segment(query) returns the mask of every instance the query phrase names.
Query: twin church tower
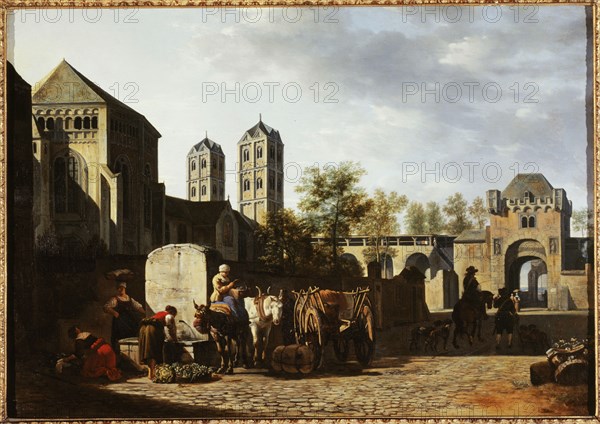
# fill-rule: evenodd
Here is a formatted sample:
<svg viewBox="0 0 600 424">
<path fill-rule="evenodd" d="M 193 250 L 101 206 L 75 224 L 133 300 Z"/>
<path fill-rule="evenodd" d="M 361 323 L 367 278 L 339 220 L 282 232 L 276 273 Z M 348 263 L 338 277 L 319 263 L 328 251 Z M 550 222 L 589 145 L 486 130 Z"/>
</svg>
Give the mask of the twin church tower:
<svg viewBox="0 0 600 424">
<path fill-rule="evenodd" d="M 241 214 L 264 225 L 266 223 L 267 213 L 283 208 L 284 189 L 283 184 L 283 154 L 284 146 L 279 132 L 264 123 L 261 116 L 258 123 L 244 133 L 237 144 L 236 176 L 238 191 L 238 209 Z M 192 147 L 187 156 L 187 196 L 188 200 L 201 202 L 225 200 L 225 179 L 226 173 L 225 156 L 220 145 L 209 139 L 207 135 L 204 139 Z"/>
</svg>

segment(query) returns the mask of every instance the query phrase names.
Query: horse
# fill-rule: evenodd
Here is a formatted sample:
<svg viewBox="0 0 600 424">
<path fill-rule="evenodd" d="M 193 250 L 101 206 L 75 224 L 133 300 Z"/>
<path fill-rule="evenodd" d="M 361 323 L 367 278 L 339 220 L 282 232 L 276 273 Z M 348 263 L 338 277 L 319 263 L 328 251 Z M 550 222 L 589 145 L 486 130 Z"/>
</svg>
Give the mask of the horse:
<svg viewBox="0 0 600 424">
<path fill-rule="evenodd" d="M 481 308 L 475 306 L 462 298 L 455 304 L 452 314 L 452 319 L 455 325 L 453 340 L 453 347 L 459 348 L 456 340 L 458 334 L 467 334 L 469 339 L 469 344 L 472 345 L 476 330 L 479 341 L 483 341 L 481 334 L 481 322 L 488 317 L 486 309 L 491 309 L 493 304 L 493 293 L 489 291 L 479 292 L 479 297 Z M 472 330 L 468 332 L 469 325 L 472 325 Z"/>
<path fill-rule="evenodd" d="M 217 350 L 221 358 L 221 365 L 217 373 L 227 372 L 229 374 L 233 373 L 233 367 L 239 363 L 240 353 L 245 368 L 249 368 L 248 357 L 246 349 L 247 340 L 248 322 L 244 319 L 242 320 L 235 318 L 228 305 L 221 303 L 217 303 L 211 304 L 210 299 L 206 305 L 197 305 L 194 300 L 194 306 L 196 310 L 193 327 L 202 334 L 210 334 L 217 347 Z M 239 301 L 243 300 L 248 291 L 247 287 L 242 287 L 237 289 L 233 288 L 230 290 L 230 294 Z M 234 344 L 236 348 L 234 356 Z"/>
<path fill-rule="evenodd" d="M 271 295 L 268 290 L 266 294 L 262 293 L 259 287 L 255 287 L 258 291 L 258 295 L 253 298 L 245 297 L 245 305 L 249 315 L 250 325 L 250 329 L 252 333 L 254 350 L 253 360 L 255 365 L 258 363 L 259 358 L 262 365 L 264 365 L 266 358 L 266 350 L 272 325 L 277 325 L 281 322 L 283 310 L 283 293 L 281 290 L 279 296 Z M 262 353 L 260 353 L 262 347 Z"/>
</svg>

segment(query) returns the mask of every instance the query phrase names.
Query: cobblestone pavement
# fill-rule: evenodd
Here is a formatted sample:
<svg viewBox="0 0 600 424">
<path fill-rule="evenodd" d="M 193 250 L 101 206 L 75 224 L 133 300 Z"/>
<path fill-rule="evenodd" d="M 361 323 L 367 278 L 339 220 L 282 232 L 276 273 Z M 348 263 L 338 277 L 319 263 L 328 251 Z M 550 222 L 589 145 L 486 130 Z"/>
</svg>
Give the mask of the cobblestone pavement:
<svg viewBox="0 0 600 424">
<path fill-rule="evenodd" d="M 62 417 L 80 418 L 91 417 L 117 418 L 236 417 L 272 418 L 309 417 L 428 417 L 446 416 L 471 417 L 485 416 L 526 417 L 556 415 L 589 415 L 587 386 L 566 387 L 550 384 L 534 387 L 529 383 L 529 365 L 546 358 L 542 355 L 522 355 L 516 346 L 496 353 L 491 339 L 468 346 L 463 339 L 463 349 L 444 352 L 438 355 L 406 354 L 389 341 L 398 335 L 394 331 L 382 335 L 381 346 L 372 367 L 364 370 L 355 362 L 336 363 L 331 350 L 326 351 L 326 364 L 323 370 L 301 378 L 271 374 L 265 370 L 236 369 L 234 375 L 226 375 L 207 383 L 161 385 L 152 383 L 145 377 L 131 377 L 124 381 L 110 384 L 60 378 L 47 374 L 37 374 L 29 381 L 24 373 L 21 381 L 31 384 L 17 391 L 17 414 L 21 418 Z"/>
</svg>

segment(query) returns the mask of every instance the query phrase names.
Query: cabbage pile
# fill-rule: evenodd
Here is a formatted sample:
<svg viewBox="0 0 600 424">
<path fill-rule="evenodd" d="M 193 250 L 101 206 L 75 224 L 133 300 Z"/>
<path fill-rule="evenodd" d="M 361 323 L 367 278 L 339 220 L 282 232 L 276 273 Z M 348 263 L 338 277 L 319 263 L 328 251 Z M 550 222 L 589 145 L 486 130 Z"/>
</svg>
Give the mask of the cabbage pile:
<svg viewBox="0 0 600 424">
<path fill-rule="evenodd" d="M 154 382 L 157 383 L 172 383 L 176 382 L 185 383 L 193 383 L 203 381 L 209 381 L 212 376 L 212 372 L 209 367 L 195 363 L 188 364 L 175 363 L 171 364 L 161 364 L 156 367 Z"/>
</svg>

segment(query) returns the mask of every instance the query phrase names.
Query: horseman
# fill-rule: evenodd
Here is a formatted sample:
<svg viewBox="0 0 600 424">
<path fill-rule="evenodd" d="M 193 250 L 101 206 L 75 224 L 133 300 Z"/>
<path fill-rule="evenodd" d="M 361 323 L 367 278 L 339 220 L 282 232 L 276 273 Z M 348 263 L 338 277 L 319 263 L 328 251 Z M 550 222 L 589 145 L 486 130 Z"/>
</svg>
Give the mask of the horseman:
<svg viewBox="0 0 600 424">
<path fill-rule="evenodd" d="M 469 266 L 466 270 L 465 276 L 463 280 L 463 287 L 464 291 L 463 293 L 462 300 L 466 302 L 483 315 L 485 316 L 485 306 L 481 299 L 481 289 L 480 285 L 475 276 L 478 271 L 475 267 Z"/>
<path fill-rule="evenodd" d="M 239 280 L 230 281 L 229 276 L 230 266 L 226 264 L 219 265 L 219 273 L 214 276 L 212 280 L 214 290 L 210 298 L 211 302 L 217 302 L 222 301 L 228 305 L 236 319 L 241 322 L 249 323 L 248 314 L 244 306 L 243 302 L 239 302 L 231 295 L 230 290 L 235 287 L 235 283 Z"/>
</svg>

